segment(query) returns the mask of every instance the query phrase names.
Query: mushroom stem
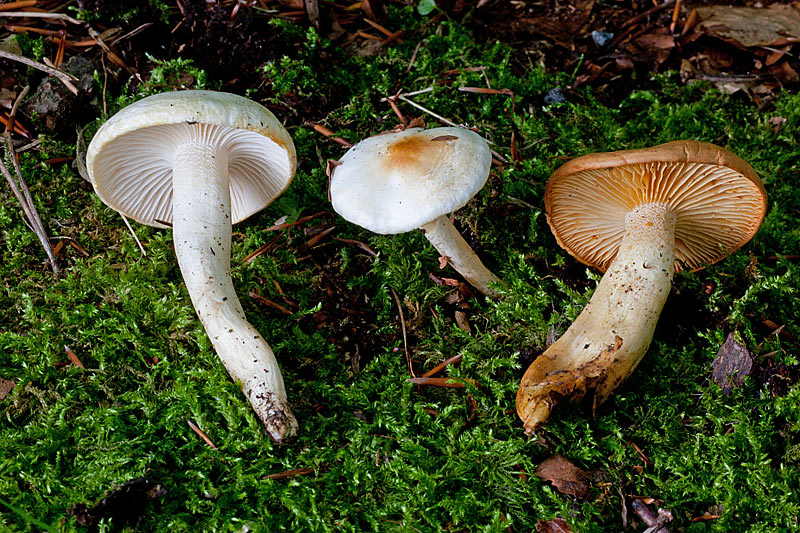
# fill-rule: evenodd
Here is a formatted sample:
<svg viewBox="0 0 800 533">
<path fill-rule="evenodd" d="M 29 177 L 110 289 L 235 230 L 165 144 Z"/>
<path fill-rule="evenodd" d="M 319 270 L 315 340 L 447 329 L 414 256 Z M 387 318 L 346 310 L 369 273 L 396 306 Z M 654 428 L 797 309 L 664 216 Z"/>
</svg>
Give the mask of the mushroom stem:
<svg viewBox="0 0 800 533">
<path fill-rule="evenodd" d="M 193 305 L 217 353 L 234 381 L 239 385 L 274 441 L 279 443 L 293 436 L 297 432 L 298 424 L 288 405 L 284 383 L 275 357 L 269 345 L 247 320 L 235 292 L 230 273 L 230 256 L 232 223 L 227 151 L 201 142 L 188 142 L 176 152 L 173 164 L 173 235 L 176 256 Z"/>
<path fill-rule="evenodd" d="M 648 348 L 658 319 L 669 292 L 674 271 L 676 215 L 665 203 L 650 203 L 633 208 L 625 217 L 626 231 L 616 256 L 585 308 L 566 332 L 531 364 L 522 379 L 516 399 L 517 412 L 524 423 L 526 433 L 530 433 L 547 420 L 553 407 L 564 399 L 579 400 L 589 391 L 594 389 L 593 409 L 600 405 L 635 368 Z"/>
<path fill-rule="evenodd" d="M 426 237 L 441 255 L 445 256 L 454 269 L 466 279 L 470 284 L 487 297 L 495 299 L 499 298 L 500 294 L 489 286 L 492 283 L 497 283 L 501 280 L 487 269 L 450 221 L 448 217 L 443 215 L 421 227 Z"/>
</svg>

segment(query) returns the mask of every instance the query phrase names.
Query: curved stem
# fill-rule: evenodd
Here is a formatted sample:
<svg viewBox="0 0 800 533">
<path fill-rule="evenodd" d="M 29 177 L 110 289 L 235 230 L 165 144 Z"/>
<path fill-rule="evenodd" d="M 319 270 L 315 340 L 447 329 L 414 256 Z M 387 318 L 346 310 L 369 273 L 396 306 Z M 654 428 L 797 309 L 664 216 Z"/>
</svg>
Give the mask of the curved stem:
<svg viewBox="0 0 800 533">
<path fill-rule="evenodd" d="M 441 216 L 433 221 L 422 226 L 426 237 L 441 255 L 446 256 L 449 262 L 453 267 L 460 274 L 474 287 L 483 294 L 494 299 L 500 298 L 500 294 L 489 286 L 492 283 L 497 283 L 501 280 L 485 267 L 478 257 L 452 224 L 447 216 Z"/>
<path fill-rule="evenodd" d="M 231 227 L 231 208 L 226 153 L 201 143 L 187 143 L 180 148 L 173 163 L 173 235 L 176 256 L 194 307 L 217 353 L 234 381 L 239 384 L 272 438 L 279 443 L 294 435 L 298 427 L 297 422 L 288 405 L 285 388 L 278 364 L 270 347 L 255 328 L 247 321 L 234 289 L 230 273 Z"/>
<path fill-rule="evenodd" d="M 648 348 L 658 319 L 669 292 L 674 271 L 675 253 L 675 213 L 664 204 L 647 204 L 636 208 L 626 215 L 626 233 L 621 242 L 617 255 L 598 285 L 588 304 L 567 331 L 531 364 L 522 379 L 516 400 L 517 411 L 528 434 L 546 421 L 553 407 L 563 399 L 580 400 L 590 389 L 595 391 L 593 409 L 601 404 L 635 368 Z"/>
</svg>

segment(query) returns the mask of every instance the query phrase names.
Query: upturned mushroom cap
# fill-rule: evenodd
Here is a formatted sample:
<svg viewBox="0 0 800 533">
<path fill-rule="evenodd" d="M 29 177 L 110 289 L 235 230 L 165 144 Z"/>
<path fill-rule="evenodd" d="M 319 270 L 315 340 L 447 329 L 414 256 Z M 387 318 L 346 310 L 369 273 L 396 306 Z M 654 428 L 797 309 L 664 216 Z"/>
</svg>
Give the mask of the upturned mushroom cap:
<svg viewBox="0 0 800 533">
<path fill-rule="evenodd" d="M 365 139 L 349 149 L 341 159 L 331 178 L 331 196 L 334 209 L 347 220 L 376 233 L 385 234 L 401 233 L 417 228 L 465 205 L 483 186 L 487 180 L 491 163 L 491 153 L 485 140 L 470 130 L 454 127 L 428 129 L 410 128 L 403 131 L 378 135 Z"/>
<path fill-rule="evenodd" d="M 87 169 L 96 192 L 105 203 L 128 217 L 146 225 L 163 227 L 172 221 L 172 155 L 183 143 L 203 141 L 214 142 L 227 154 L 231 194 L 232 222 L 238 222 L 262 209 L 283 192 L 291 182 L 296 166 L 296 152 L 290 136 L 273 114 L 261 105 L 238 95 L 214 91 L 189 90 L 152 95 L 126 107 L 103 124 L 94 137 L 87 151 Z"/>
<path fill-rule="evenodd" d="M 757 174 L 749 164 L 729 151 L 709 143 L 685 140 L 671 142 L 646 149 L 590 154 L 569 161 L 556 170 L 547 183 L 545 197 L 547 220 L 559 244 L 578 260 L 604 272 L 616 255 L 620 241 L 625 233 L 625 215 L 638 205 L 653 203 L 665 203 L 676 213 L 676 271 L 683 268 L 697 270 L 720 260 L 746 243 L 756 232 L 766 212 L 766 192 Z"/>
</svg>

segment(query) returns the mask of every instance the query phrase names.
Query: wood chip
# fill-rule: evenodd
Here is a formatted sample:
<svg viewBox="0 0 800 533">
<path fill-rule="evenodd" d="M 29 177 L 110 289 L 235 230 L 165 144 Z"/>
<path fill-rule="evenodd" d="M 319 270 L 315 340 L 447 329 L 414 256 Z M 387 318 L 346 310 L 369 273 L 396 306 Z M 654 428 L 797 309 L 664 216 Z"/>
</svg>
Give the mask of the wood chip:
<svg viewBox="0 0 800 533">
<path fill-rule="evenodd" d="M 750 375 L 753 365 L 753 357 L 747 348 L 741 345 L 736 342 L 734 332 L 730 332 L 724 344 L 720 348 L 715 359 L 712 363 L 712 380 L 722 388 L 723 394 L 728 395 L 734 387 L 739 387 L 743 385 L 745 377 Z"/>
<path fill-rule="evenodd" d="M 17 384 L 13 381 L 0 378 L 0 400 L 4 399 L 12 390 Z"/>
</svg>

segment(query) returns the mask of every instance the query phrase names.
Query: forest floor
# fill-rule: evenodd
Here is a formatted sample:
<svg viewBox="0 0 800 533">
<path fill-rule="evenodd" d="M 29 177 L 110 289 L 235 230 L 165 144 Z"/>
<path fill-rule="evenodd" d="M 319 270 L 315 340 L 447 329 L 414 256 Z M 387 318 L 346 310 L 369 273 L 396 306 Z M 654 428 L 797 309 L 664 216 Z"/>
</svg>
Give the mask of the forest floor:
<svg viewBox="0 0 800 533">
<path fill-rule="evenodd" d="M 15 153 L 53 250 L 57 274 L 9 186 L 0 193 L 0 530 L 21 531 L 641 531 L 786 531 L 800 528 L 800 298 L 800 181 L 799 10 L 793 5 L 763 2 L 714 7 L 704 2 L 432 0 L 337 2 L 312 0 L 248 1 L 25 1 L 0 3 L 0 117 L 9 127 L 4 163 L 13 174 Z M 590 404 L 564 404 L 534 436 L 526 436 L 514 408 L 515 395 L 524 370 L 580 313 L 602 276 L 559 248 L 545 220 L 543 200 L 546 179 L 564 161 L 583 154 L 645 147 L 680 139 L 714 142 L 748 161 L 760 175 L 768 195 L 768 212 L 757 235 L 739 251 L 701 271 L 677 273 L 649 349 L 635 373 L 593 414 Z M 300 430 L 294 442 L 275 446 L 221 364 L 191 306 L 174 254 L 170 231 L 126 222 L 99 199 L 80 172 L 86 146 L 101 123 L 126 105 L 151 94 L 189 88 L 235 92 L 261 103 L 285 123 L 297 148 L 298 168 L 292 185 L 275 203 L 233 228 L 232 275 L 246 314 L 276 352 Z M 413 119 L 469 125 L 491 142 L 495 160 L 485 189 L 454 215 L 455 224 L 487 266 L 506 282 L 497 301 L 478 298 L 417 230 L 399 235 L 375 235 L 340 218 L 328 203 L 327 161 L 340 159 L 347 145 Z M 734 386 L 714 373 L 716 356 L 732 352 L 749 362 Z M 449 388 L 408 382 L 449 360 L 436 374 Z M 69 86 L 37 69 L 47 63 L 74 76 Z"/>
</svg>

